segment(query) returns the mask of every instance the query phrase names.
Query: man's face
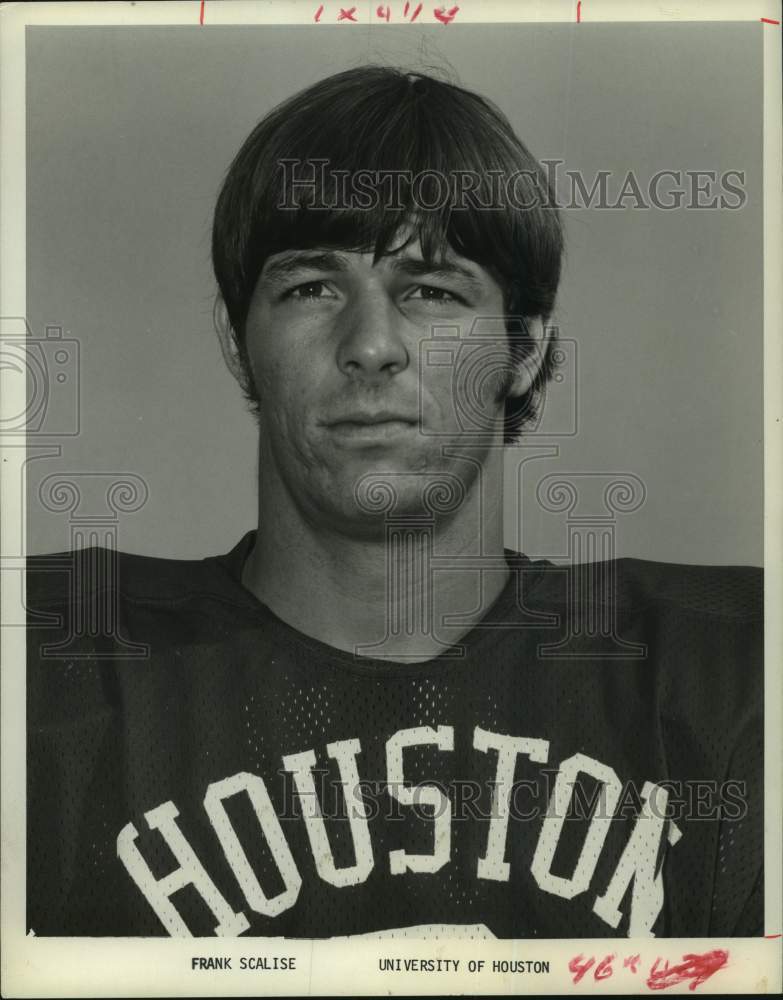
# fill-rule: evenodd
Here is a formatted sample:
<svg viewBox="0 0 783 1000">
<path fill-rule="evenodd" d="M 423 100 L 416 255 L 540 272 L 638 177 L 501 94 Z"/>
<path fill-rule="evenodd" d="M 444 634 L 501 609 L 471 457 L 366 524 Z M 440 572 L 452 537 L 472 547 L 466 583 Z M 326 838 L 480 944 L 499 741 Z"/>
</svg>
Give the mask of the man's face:
<svg viewBox="0 0 783 1000">
<path fill-rule="evenodd" d="M 422 363 L 422 342 L 432 339 L 434 326 L 454 328 L 455 337 L 468 338 L 477 318 L 503 316 L 503 290 L 488 272 L 475 263 L 450 253 L 431 267 L 424 263 L 419 246 L 411 243 L 373 263 L 372 253 L 324 250 L 286 251 L 267 258 L 252 298 L 246 324 L 246 349 L 259 404 L 261 484 L 279 483 L 308 520 L 327 521 L 334 527 L 354 534 L 378 519 L 367 514 L 367 500 L 356 494 L 361 480 L 370 474 L 387 484 L 395 497 L 394 514 L 415 513 L 422 509 L 422 489 L 447 474 L 458 477 L 467 492 L 476 476 L 475 460 L 503 443 L 503 380 L 509 387 L 507 357 L 498 372 L 498 340 L 468 347 L 469 364 L 456 366 L 447 359 L 456 354 L 454 340 L 449 340 L 438 364 Z M 473 463 L 443 453 L 459 444 L 465 454 L 464 422 L 458 416 L 459 404 L 469 397 L 470 410 L 482 426 L 481 444 L 472 447 Z M 495 367 L 489 377 L 481 376 L 481 350 Z"/>
</svg>

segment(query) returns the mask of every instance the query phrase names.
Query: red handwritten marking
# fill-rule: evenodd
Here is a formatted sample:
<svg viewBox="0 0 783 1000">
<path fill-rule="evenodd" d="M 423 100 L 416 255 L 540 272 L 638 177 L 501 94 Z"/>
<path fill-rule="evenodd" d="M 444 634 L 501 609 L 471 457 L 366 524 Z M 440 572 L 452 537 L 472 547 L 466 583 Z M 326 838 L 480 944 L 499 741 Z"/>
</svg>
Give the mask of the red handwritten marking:
<svg viewBox="0 0 783 1000">
<path fill-rule="evenodd" d="M 385 18 L 389 23 L 390 17 L 390 7 L 387 5 L 384 10 L 383 5 L 379 5 L 376 10 L 376 16 L 380 18 Z"/>
<path fill-rule="evenodd" d="M 661 959 L 657 958 L 650 971 L 647 981 L 647 986 L 653 990 L 665 989 L 690 979 L 689 990 L 695 990 L 697 986 L 709 979 L 712 975 L 727 964 L 729 954 L 727 950 L 718 949 L 700 955 L 694 954 L 687 954 L 683 956 L 683 962 L 670 968 L 667 960 L 662 969 L 658 968 Z"/>
<path fill-rule="evenodd" d="M 315 22 L 319 22 L 325 5 L 321 4 L 316 12 L 314 19 Z"/>
<path fill-rule="evenodd" d="M 779 21 L 763 17 L 759 19 L 764 23 L 766 23 L 774 25 L 780 25 L 780 21 Z"/>
<path fill-rule="evenodd" d="M 577 6 L 576 17 L 577 23 L 581 23 L 581 12 L 582 0 L 578 0 Z"/>
<path fill-rule="evenodd" d="M 630 968 L 632 973 L 637 973 L 638 969 L 638 965 L 640 961 L 640 954 L 636 954 L 625 958 L 623 964 L 624 968 Z"/>
<path fill-rule="evenodd" d="M 415 21 L 421 12 L 423 7 L 423 3 L 419 3 L 414 12 L 411 18 L 411 24 Z"/>
<path fill-rule="evenodd" d="M 569 960 L 568 967 L 573 976 L 573 980 L 574 984 L 578 983 L 595 963 L 595 959 L 591 957 L 586 961 L 581 953 Z"/>
<path fill-rule="evenodd" d="M 779 938 L 783 936 L 782 934 L 778 933 L 779 934 L 765 935 L 766 940 L 767 939 L 775 939 Z"/>
<path fill-rule="evenodd" d="M 199 20 L 200 26 L 204 24 L 205 0 L 201 0 L 200 7 L 200 13 Z"/>
<path fill-rule="evenodd" d="M 409 2 L 406 2 L 404 7 L 403 16 L 407 17 L 409 10 L 410 5 Z"/>
<path fill-rule="evenodd" d="M 355 23 L 357 19 L 353 16 L 355 13 L 357 8 L 355 6 L 346 10 L 346 9 L 341 8 L 337 19 L 338 21 L 347 20 L 351 21 Z"/>
<path fill-rule="evenodd" d="M 596 968 L 594 972 L 594 980 L 599 981 L 608 978 L 613 974 L 612 962 L 616 955 L 614 954 L 609 954 L 603 959 Z"/>
<path fill-rule="evenodd" d="M 436 19 L 445 25 L 450 23 L 454 18 L 459 10 L 459 7 L 456 5 L 446 12 L 444 7 L 435 8 L 433 12 Z"/>
</svg>

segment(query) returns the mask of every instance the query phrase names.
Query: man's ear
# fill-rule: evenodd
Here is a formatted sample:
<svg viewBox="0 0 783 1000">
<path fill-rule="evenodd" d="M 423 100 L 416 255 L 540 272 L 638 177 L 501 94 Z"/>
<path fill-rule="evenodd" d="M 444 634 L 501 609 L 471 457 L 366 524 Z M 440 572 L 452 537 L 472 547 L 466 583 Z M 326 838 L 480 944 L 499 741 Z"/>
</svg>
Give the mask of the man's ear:
<svg viewBox="0 0 783 1000">
<path fill-rule="evenodd" d="M 217 295 L 213 311 L 213 320 L 224 360 L 229 370 L 240 385 L 244 387 L 245 377 L 235 333 L 231 325 L 226 305 L 221 295 Z"/>
<path fill-rule="evenodd" d="M 548 344 L 551 336 L 545 328 L 541 317 L 534 317 L 525 320 L 528 333 L 526 340 L 529 345 L 526 356 L 515 363 L 513 376 L 508 395 L 514 397 L 520 397 L 526 394 L 534 383 L 543 365 Z"/>
</svg>

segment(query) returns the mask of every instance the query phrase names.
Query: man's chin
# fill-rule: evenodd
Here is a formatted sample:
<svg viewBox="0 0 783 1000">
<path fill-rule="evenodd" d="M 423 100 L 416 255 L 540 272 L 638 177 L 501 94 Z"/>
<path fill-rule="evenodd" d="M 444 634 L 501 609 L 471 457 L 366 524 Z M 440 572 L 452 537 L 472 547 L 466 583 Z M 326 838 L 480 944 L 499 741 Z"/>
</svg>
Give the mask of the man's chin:
<svg viewBox="0 0 783 1000">
<path fill-rule="evenodd" d="M 411 525 L 424 524 L 457 512 L 467 496 L 468 486 L 453 470 L 429 470 L 415 471 L 405 467 L 391 468 L 387 466 L 367 469 L 349 488 L 339 491 L 341 514 L 353 523 L 358 533 L 383 533 L 387 524 Z"/>
<path fill-rule="evenodd" d="M 306 493 L 311 514 L 341 534 L 359 539 L 383 539 L 389 526 L 411 527 L 442 524 L 460 511 L 474 486 L 478 471 L 476 463 L 444 457 L 440 446 L 436 448 L 385 449 L 383 453 L 342 454 L 337 461 L 333 454 L 321 466 L 318 474 L 309 481 Z"/>
</svg>

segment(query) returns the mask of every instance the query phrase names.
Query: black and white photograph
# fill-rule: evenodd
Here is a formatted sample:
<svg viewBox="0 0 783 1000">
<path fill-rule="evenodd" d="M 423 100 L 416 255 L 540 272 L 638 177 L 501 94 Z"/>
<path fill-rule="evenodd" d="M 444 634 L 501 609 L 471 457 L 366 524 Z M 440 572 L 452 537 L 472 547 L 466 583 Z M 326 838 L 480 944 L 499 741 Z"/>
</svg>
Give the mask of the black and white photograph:
<svg viewBox="0 0 783 1000">
<path fill-rule="evenodd" d="M 773 992 L 780 987 L 780 481 L 780 120 L 780 17 L 762 5 L 722 19 L 648 19 L 631 4 L 554 4 L 551 22 L 532 4 L 323 3 L 31 4 L 0 18 L 10 96 L 5 96 L 2 289 L 3 699 L 4 995 L 76 995 L 118 970 L 107 994 L 150 995 L 288 994 Z"/>
</svg>

